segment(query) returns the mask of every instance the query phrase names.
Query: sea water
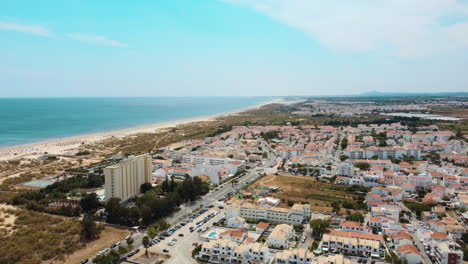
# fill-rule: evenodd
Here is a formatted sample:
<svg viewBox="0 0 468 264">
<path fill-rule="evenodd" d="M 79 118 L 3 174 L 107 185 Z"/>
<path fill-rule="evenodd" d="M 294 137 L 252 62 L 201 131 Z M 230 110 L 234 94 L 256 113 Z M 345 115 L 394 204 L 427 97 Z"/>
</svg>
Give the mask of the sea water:
<svg viewBox="0 0 468 264">
<path fill-rule="evenodd" d="M 0 146 L 4 147 L 30 143 L 46 140 L 87 134 L 128 128 L 155 123 L 173 121 L 239 110 L 257 105 L 275 99 L 270 97 L 151 97 L 147 98 L 0 98 Z"/>
</svg>

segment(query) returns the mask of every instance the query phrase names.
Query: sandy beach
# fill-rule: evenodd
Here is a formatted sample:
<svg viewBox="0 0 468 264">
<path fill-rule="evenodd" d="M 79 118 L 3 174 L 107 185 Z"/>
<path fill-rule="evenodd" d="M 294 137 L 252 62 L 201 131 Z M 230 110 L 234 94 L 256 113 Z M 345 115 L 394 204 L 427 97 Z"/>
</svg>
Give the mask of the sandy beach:
<svg viewBox="0 0 468 264">
<path fill-rule="evenodd" d="M 259 108 L 266 105 L 276 103 L 288 103 L 289 101 L 282 99 L 277 99 L 254 106 L 235 111 L 221 113 L 213 115 L 196 117 L 174 121 L 157 123 L 120 130 L 110 131 L 70 137 L 54 139 L 35 143 L 2 148 L 0 150 L 0 161 L 5 160 L 9 160 L 19 158 L 35 158 L 45 154 L 43 153 L 54 154 L 64 154 L 68 152 L 73 152 L 79 148 L 82 144 L 87 144 L 94 143 L 111 138 L 120 138 L 141 133 L 150 133 L 161 132 L 166 129 L 175 127 L 183 124 L 187 124 L 195 122 L 207 121 L 211 121 L 224 116 L 238 114 L 238 113 Z"/>
</svg>

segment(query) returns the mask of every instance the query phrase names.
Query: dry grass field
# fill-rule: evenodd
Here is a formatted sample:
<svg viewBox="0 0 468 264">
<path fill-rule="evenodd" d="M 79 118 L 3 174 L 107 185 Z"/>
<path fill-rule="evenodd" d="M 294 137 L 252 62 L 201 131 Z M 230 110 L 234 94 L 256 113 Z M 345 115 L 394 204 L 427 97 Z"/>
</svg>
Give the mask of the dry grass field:
<svg viewBox="0 0 468 264">
<path fill-rule="evenodd" d="M 117 229 L 112 227 L 106 226 L 102 233 L 101 233 L 99 238 L 89 243 L 87 243 L 85 247 L 76 251 L 70 255 L 66 257 L 65 263 L 75 264 L 80 262 L 84 259 L 88 258 L 89 259 L 93 257 L 101 250 L 107 247 L 111 244 L 121 240 L 131 233 L 127 230 Z"/>
<path fill-rule="evenodd" d="M 261 186 L 265 187 L 275 185 L 279 185 L 282 190 L 271 195 L 282 200 L 280 207 L 287 207 L 287 201 L 302 202 L 307 202 L 311 205 L 311 210 L 320 212 L 325 211 L 332 212 L 331 202 L 336 202 L 341 203 L 344 201 L 350 201 L 356 204 L 358 196 L 351 190 L 349 186 L 343 186 L 317 181 L 317 179 L 312 177 L 292 175 L 280 175 L 270 174 L 255 182 L 252 187 Z M 347 209 L 342 208 L 340 213 L 345 214 Z M 349 211 L 354 212 L 354 209 Z"/>
</svg>

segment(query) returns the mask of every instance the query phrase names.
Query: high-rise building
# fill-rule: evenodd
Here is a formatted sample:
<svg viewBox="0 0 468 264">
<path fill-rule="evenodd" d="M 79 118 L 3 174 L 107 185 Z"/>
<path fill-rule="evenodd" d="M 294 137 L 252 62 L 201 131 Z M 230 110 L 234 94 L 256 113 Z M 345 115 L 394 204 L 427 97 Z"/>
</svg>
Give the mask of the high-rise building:
<svg viewBox="0 0 468 264">
<path fill-rule="evenodd" d="M 146 182 L 150 182 L 151 176 L 151 155 L 141 155 L 139 156 L 133 156 L 117 164 L 104 168 L 105 182 L 105 191 L 106 189 L 105 199 L 108 200 L 111 198 L 119 198 L 124 201 L 135 196 L 140 193 L 140 186 Z"/>
</svg>

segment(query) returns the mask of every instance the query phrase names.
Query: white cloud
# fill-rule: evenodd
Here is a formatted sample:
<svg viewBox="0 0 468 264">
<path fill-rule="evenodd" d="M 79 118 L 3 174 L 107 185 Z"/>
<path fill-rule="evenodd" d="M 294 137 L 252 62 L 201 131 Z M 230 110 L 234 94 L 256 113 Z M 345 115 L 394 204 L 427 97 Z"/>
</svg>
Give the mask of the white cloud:
<svg viewBox="0 0 468 264">
<path fill-rule="evenodd" d="M 127 44 L 114 40 L 108 38 L 104 36 L 99 36 L 81 33 L 71 33 L 66 35 L 68 36 L 68 37 L 76 40 L 85 42 L 94 43 L 118 47 L 125 47 L 128 45 Z"/>
<path fill-rule="evenodd" d="M 45 27 L 34 25 L 21 24 L 8 22 L 4 22 L 0 21 L 0 30 L 11 31 L 25 33 L 32 34 L 45 37 L 49 37 L 53 35 L 51 31 Z"/>
<path fill-rule="evenodd" d="M 425 55 L 441 49 L 468 47 L 468 27 L 463 24 L 454 24 L 447 26 L 441 26 L 440 19 L 449 19 L 454 16 L 468 18 L 468 3 L 455 0 L 357 0 L 353 1 L 335 0 L 225 0 L 223 1 L 250 7 L 280 22 L 291 26 L 305 32 L 330 49 L 343 51 L 356 52 L 384 50 L 390 54 L 402 56 L 414 56 Z"/>
</svg>

